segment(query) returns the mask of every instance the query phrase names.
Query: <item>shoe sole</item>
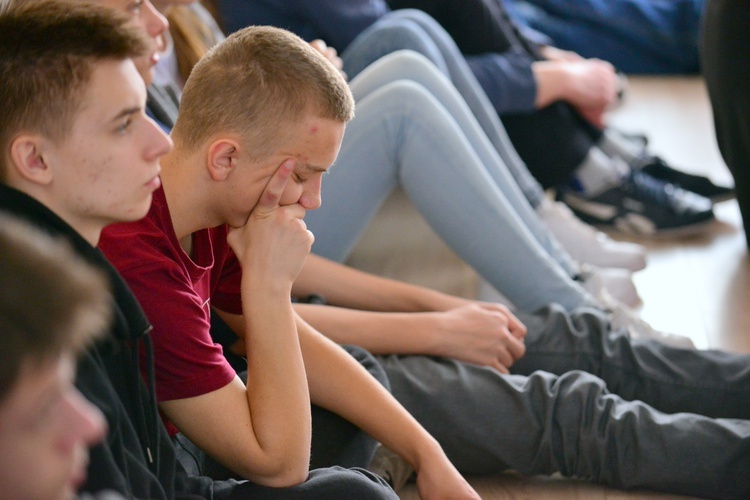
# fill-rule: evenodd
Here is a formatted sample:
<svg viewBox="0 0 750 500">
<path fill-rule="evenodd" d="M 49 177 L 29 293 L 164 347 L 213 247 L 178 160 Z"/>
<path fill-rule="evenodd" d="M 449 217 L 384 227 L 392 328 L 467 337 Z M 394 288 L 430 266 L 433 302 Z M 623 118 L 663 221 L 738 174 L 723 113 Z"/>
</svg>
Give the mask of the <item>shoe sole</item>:
<svg viewBox="0 0 750 500">
<path fill-rule="evenodd" d="M 622 216 L 616 217 L 608 221 L 601 220 L 574 209 L 575 213 L 581 220 L 598 228 L 613 231 L 624 235 L 635 236 L 642 236 L 652 238 L 668 238 L 690 236 L 696 235 L 704 232 L 717 220 L 713 216 L 702 221 L 698 221 L 692 224 L 673 228 L 655 229 L 650 220 L 646 218 L 633 213 Z"/>
<path fill-rule="evenodd" d="M 660 237 L 672 237 L 693 235 L 701 233 L 716 220 L 712 212 L 703 219 L 690 224 L 673 228 L 656 229 L 652 221 L 646 217 L 633 212 L 621 215 L 613 215 L 617 208 L 607 205 L 580 201 L 575 198 L 564 198 L 560 200 L 567 204 L 578 218 L 591 225 L 601 229 L 608 229 L 628 235 L 635 235 L 655 238 Z M 598 209 L 599 218 L 589 212 L 597 209 L 597 207 L 603 207 Z"/>
</svg>

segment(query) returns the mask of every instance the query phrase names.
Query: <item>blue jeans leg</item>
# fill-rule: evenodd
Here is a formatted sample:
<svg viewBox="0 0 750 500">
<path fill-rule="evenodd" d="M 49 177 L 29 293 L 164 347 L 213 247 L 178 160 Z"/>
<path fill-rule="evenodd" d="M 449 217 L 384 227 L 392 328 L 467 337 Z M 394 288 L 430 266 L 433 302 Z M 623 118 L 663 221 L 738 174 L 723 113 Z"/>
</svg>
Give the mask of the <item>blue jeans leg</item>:
<svg viewBox="0 0 750 500">
<path fill-rule="evenodd" d="M 412 81 L 398 81 L 380 88 L 358 102 L 357 117 L 347 127 L 344 143 L 335 164 L 323 183 L 321 208 L 307 214 L 306 222 L 317 238 L 312 250 L 321 255 L 339 261 L 345 258 L 385 199 L 398 186 L 402 186 L 417 209 L 450 247 L 517 306 L 531 311 L 551 302 L 558 302 L 568 309 L 595 302 L 546 251 L 518 216 L 513 206 L 497 186 L 455 121 L 437 99 L 422 87 Z"/>
<path fill-rule="evenodd" d="M 367 67 L 382 57 L 398 50 L 411 50 L 423 55 L 434 64 L 436 68 L 450 80 L 463 98 L 505 163 L 529 202 L 534 208 L 538 207 L 544 196 L 543 190 L 516 152 L 489 100 L 454 42 L 441 26 L 430 17 L 419 11 L 406 9 L 389 13 L 357 37 L 342 54 L 345 69 L 350 78 L 354 78 Z"/>
</svg>

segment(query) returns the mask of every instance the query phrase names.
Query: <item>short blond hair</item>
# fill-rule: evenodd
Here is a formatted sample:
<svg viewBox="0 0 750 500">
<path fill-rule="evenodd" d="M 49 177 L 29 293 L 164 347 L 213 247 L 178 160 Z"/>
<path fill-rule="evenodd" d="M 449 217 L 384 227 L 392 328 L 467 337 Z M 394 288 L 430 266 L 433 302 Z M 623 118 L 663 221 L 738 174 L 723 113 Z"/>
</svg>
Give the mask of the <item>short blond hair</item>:
<svg viewBox="0 0 750 500">
<path fill-rule="evenodd" d="M 319 117 L 346 122 L 354 116 L 354 100 L 345 79 L 333 65 L 301 38 L 287 31 L 273 27 L 255 26 L 238 31 L 212 49 L 194 68 L 185 86 L 176 123 L 172 135 L 179 150 L 189 153 L 201 146 L 217 132 L 234 132 L 247 140 L 251 157 L 257 159 L 271 154 L 279 145 L 288 126 L 313 112 Z"/>
</svg>

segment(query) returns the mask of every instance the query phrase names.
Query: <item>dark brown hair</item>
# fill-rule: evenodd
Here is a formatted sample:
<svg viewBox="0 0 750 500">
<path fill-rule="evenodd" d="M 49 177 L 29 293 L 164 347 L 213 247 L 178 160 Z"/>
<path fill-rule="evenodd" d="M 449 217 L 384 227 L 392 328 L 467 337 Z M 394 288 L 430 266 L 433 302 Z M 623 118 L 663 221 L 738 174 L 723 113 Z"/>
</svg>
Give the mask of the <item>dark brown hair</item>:
<svg viewBox="0 0 750 500">
<path fill-rule="evenodd" d="M 7 171 L 7 160 L 11 143 L 20 132 L 40 133 L 54 140 L 61 140 L 70 128 L 81 103 L 81 96 L 85 90 L 95 62 L 107 59 L 121 60 L 142 55 L 148 48 L 148 42 L 140 31 L 129 26 L 129 16 L 88 2 L 52 0 L 12 0 L 0 13 L 0 121 L 0 182 L 4 181 Z"/>
</svg>

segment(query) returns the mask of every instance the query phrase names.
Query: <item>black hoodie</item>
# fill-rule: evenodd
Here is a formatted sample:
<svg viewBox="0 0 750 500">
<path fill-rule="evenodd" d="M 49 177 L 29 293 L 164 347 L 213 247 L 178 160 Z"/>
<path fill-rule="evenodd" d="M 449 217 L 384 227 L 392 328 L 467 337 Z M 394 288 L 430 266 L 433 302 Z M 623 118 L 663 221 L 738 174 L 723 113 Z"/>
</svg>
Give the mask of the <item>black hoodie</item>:
<svg viewBox="0 0 750 500">
<path fill-rule="evenodd" d="M 150 361 L 150 324 L 135 298 L 123 280 L 98 249 L 93 247 L 65 222 L 39 202 L 21 192 L 0 184 L 0 209 L 15 215 L 52 234 L 68 241 L 79 255 L 109 277 L 113 294 L 113 320 L 109 334 L 83 354 L 78 363 L 76 385 L 84 396 L 105 414 L 110 429 L 105 440 L 91 450 L 87 481 L 81 489 L 86 492 L 113 490 L 129 498 L 156 499 L 211 497 L 212 483 L 208 478 L 189 478 L 176 460 L 174 446 L 158 414 L 154 395 L 153 378 L 146 384 L 140 374 L 137 352 L 141 345 Z M 44 312 L 45 304 L 39 304 L 40 313 Z"/>
</svg>

